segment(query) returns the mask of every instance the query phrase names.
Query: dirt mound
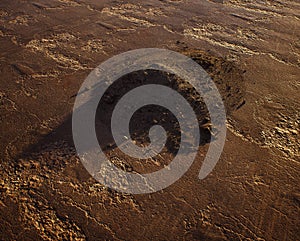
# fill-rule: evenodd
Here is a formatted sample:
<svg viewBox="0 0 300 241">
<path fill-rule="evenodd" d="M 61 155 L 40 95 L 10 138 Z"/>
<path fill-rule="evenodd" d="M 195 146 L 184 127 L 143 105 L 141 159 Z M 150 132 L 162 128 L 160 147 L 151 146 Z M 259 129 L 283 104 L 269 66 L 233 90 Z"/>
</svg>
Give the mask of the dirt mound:
<svg viewBox="0 0 300 241">
<path fill-rule="evenodd" d="M 200 128 L 200 143 L 205 144 L 211 140 L 210 127 L 210 117 L 205 103 L 200 95 L 187 80 L 183 80 L 172 74 L 156 70 L 144 70 L 130 73 L 116 81 L 110 86 L 102 98 L 98 106 L 96 121 L 98 140 L 102 149 L 116 152 L 116 146 L 111 131 L 111 117 L 116 105 L 124 95 L 133 89 L 143 85 L 152 84 L 160 84 L 172 88 L 182 95 L 189 103 L 197 116 Z M 140 160 L 135 160 L 127 157 L 118 150 L 118 155 L 124 159 L 128 169 L 144 173 L 145 172 L 149 173 L 157 170 L 170 163 L 172 159 L 169 155 L 176 155 L 180 145 L 180 131 L 179 124 L 174 115 L 168 110 L 163 107 L 151 105 L 140 108 L 132 117 L 130 124 L 130 132 L 137 145 L 144 146 L 150 144 L 150 140 L 148 136 L 149 129 L 154 125 L 159 125 L 163 126 L 167 133 L 168 137 L 165 148 L 160 154 L 158 159 L 150 160 L 146 160 L 146 165 L 140 165 Z M 183 54 L 189 56 L 204 68 L 214 81 L 222 97 L 228 115 L 240 107 L 245 103 L 244 96 L 245 91 L 242 71 L 236 67 L 233 63 L 198 50 L 191 50 Z"/>
</svg>

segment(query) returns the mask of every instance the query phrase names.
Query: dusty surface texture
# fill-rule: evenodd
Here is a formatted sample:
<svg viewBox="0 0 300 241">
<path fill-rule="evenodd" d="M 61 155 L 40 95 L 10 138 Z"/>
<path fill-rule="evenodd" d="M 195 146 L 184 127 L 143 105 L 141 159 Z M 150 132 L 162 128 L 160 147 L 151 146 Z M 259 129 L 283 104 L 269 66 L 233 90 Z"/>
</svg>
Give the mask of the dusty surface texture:
<svg viewBox="0 0 300 241">
<path fill-rule="evenodd" d="M 300 95 L 300 4 L 298 0 L 174 0 L 148 1 L 48 0 L 44 1 L 1 0 L 0 5 L 0 174 L 0 240 L 300 240 L 300 210 Z M 72 143 L 70 120 L 75 95 L 88 73 L 99 64 L 110 57 L 128 50 L 146 47 L 166 48 L 184 53 L 194 58 L 207 70 L 218 84 L 228 110 L 228 132 L 224 151 L 214 171 L 204 180 L 197 180 L 198 172 L 209 144 L 204 142 L 199 148 L 199 154 L 190 170 L 176 183 L 162 191 L 153 194 L 141 195 L 120 194 L 104 187 L 92 179 L 79 161 Z M 172 158 L 173 149 L 167 149 L 160 158 L 145 166 L 131 162 L 119 153 L 107 138 L 107 154 L 116 165 L 128 171 L 146 171 L 152 168 L 158 169 Z M 108 110 L 116 100 L 108 95 L 106 102 Z M 177 82 L 179 90 L 186 91 Z"/>
</svg>

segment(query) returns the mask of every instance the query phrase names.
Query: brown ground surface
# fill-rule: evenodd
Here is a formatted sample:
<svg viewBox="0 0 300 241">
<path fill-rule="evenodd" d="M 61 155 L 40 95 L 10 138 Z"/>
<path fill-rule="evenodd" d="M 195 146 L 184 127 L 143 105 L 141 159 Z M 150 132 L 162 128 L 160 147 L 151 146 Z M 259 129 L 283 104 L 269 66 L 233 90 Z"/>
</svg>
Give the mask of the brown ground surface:
<svg viewBox="0 0 300 241">
<path fill-rule="evenodd" d="M 296 0 L 199 0 L 195 1 L 179 0 L 143 1 L 55 0 L 21 1 L 1 0 L 0 5 L 0 134 L 0 193 L 0 240 L 300 240 L 300 127 L 300 80 L 300 3 Z M 192 55 L 211 74 L 220 89 L 228 111 L 228 132 L 225 147 L 221 158 L 213 172 L 204 180 L 198 180 L 197 175 L 209 143 L 201 145 L 198 156 L 190 170 L 176 183 L 160 192 L 144 195 L 121 194 L 106 188 L 94 181 L 85 170 L 76 155 L 72 142 L 70 120 L 75 95 L 88 73 L 99 64 L 110 57 L 128 50 L 146 47 L 166 48 Z M 130 165 L 130 160 L 122 157 L 108 139 L 103 145 L 109 146 L 107 153 L 115 164 L 129 171 L 151 168 L 140 164 Z M 172 150 L 168 149 L 161 160 L 154 160 L 157 169 L 172 155 Z M 107 109 L 113 103 L 108 96 Z"/>
</svg>

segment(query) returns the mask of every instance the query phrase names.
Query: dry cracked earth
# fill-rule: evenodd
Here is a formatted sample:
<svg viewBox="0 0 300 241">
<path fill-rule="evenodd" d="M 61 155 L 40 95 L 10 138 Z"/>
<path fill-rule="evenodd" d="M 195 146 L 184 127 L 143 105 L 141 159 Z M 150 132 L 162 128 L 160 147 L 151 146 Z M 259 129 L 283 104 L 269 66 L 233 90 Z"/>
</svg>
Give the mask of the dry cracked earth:
<svg viewBox="0 0 300 241">
<path fill-rule="evenodd" d="M 300 78 L 300 2 L 296 0 L 151 0 L 146 1 L 96 0 L 38 0 L 34 1 L 14 0 L 1 0 L 0 5 L 0 166 L 0 240 L 294 240 L 300 240 Z M 227 134 L 225 146 L 220 159 L 212 173 L 204 180 L 198 180 L 198 173 L 210 142 L 209 120 L 201 99 L 185 81 L 164 73 L 150 72 L 134 73 L 123 78 L 118 86 L 111 89 L 104 99 L 96 123 L 101 123 L 103 136 L 99 142 L 112 162 L 117 166 L 129 172 L 148 172 L 161 169 L 174 157 L 179 139 L 175 137 L 178 126 L 168 126 L 174 118 L 160 109 L 142 110 L 138 113 L 134 131 L 138 144 L 147 143 L 147 136 L 137 123 L 154 124 L 144 122 L 143 117 L 149 114 L 153 121 L 157 119 L 171 131 L 169 144 L 157 158 L 140 162 L 123 155 L 114 144 L 109 128 L 109 113 L 123 92 L 141 84 L 140 80 L 154 82 L 160 80 L 173 87 L 201 109 L 197 112 L 204 138 L 201 143 L 197 157 L 188 172 L 178 181 L 164 190 L 152 194 L 136 195 L 119 193 L 102 185 L 93 179 L 85 169 L 78 158 L 72 141 L 71 122 L 72 109 L 77 92 L 87 75 L 98 65 L 112 56 L 129 50 L 148 47 L 167 48 L 184 54 L 193 58 L 209 73 L 219 89 L 227 109 Z"/>
</svg>

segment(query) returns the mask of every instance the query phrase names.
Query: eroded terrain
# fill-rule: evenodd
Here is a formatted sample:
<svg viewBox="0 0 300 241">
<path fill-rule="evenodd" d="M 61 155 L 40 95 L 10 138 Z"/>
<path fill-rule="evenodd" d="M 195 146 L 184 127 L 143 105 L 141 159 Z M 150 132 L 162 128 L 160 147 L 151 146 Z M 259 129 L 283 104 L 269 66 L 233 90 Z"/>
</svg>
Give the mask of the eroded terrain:
<svg viewBox="0 0 300 241">
<path fill-rule="evenodd" d="M 300 65 L 300 3 L 296 0 L 259 1 L 251 0 L 196 0 L 132 1 L 60 0 L 42 1 L 2 0 L 0 4 L 0 68 L 1 72 L 0 91 L 0 155 L 1 159 L 0 240 L 234 240 L 299 240 L 300 191 L 299 187 L 300 111 L 299 83 Z M 218 84 L 228 111 L 228 131 L 224 151 L 214 171 L 205 180 L 199 180 L 197 176 L 209 143 L 205 143 L 199 147 L 199 153 L 192 167 L 179 181 L 162 191 L 153 194 L 141 195 L 121 194 L 106 188 L 91 178 L 78 159 L 72 142 L 70 118 L 76 94 L 81 84 L 91 70 L 110 57 L 128 50 L 146 47 L 168 48 L 189 55 L 201 64 Z M 143 170 L 147 165 L 131 164 L 108 140 L 107 154 L 115 165 L 128 171 Z M 155 168 L 159 168 L 174 155 L 166 149 L 161 158 L 148 162 Z M 107 108 L 117 100 L 107 97 Z"/>
</svg>

